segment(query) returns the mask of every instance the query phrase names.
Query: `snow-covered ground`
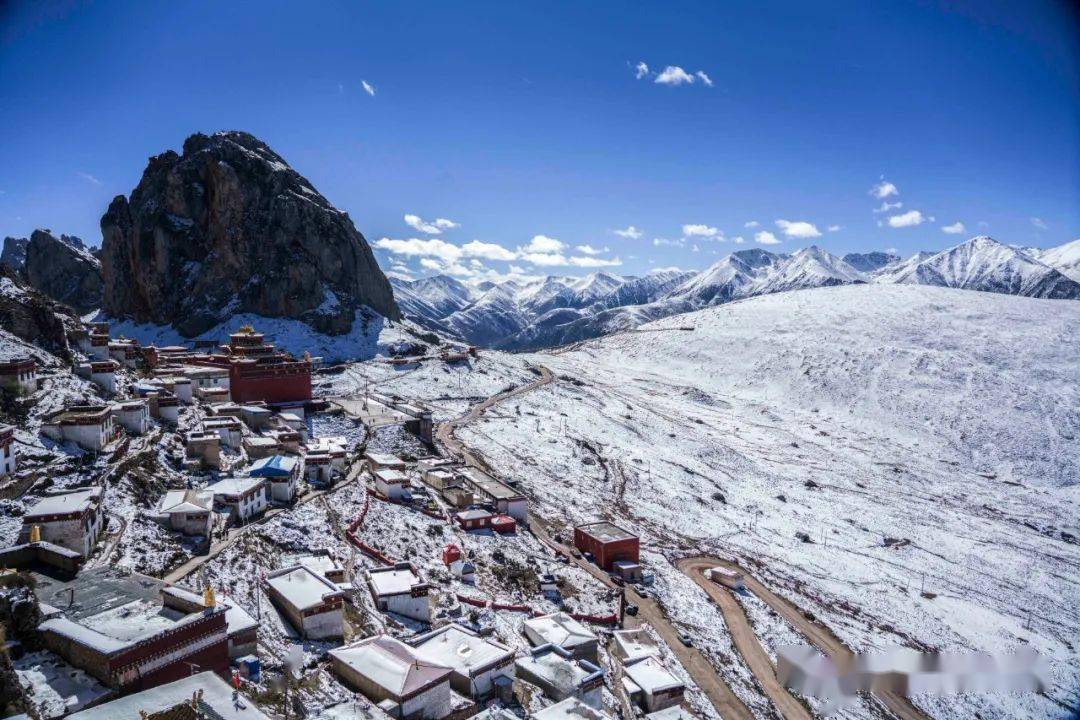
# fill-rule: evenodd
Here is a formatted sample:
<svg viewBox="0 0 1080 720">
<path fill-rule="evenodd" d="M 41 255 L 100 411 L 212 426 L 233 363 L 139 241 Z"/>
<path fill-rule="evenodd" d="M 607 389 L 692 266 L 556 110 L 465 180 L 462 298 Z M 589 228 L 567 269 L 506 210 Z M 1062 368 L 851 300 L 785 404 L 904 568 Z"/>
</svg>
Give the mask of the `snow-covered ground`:
<svg viewBox="0 0 1080 720">
<path fill-rule="evenodd" d="M 821 289 L 765 296 L 672 318 L 555 354 L 512 357 L 509 364 L 545 363 L 557 377 L 556 382 L 503 404 L 457 434 L 507 476 L 518 478 L 545 516 L 572 522 L 607 516 L 641 531 L 644 543 L 670 559 L 709 552 L 734 557 L 755 571 L 762 580 L 822 620 L 857 651 L 902 644 L 937 649 L 971 648 L 1001 653 L 1028 643 L 1052 661 L 1054 683 L 1046 695 L 917 699 L 932 715 L 948 717 L 1056 717 L 1077 702 L 1080 624 L 1080 441 L 1080 304 L 936 288 L 873 285 Z M 671 580 L 664 599 L 674 617 L 716 648 L 717 615 L 693 626 L 700 590 Z M 409 376 L 398 381 L 398 391 L 422 398 L 439 389 Z M 717 664 L 737 689 L 746 684 L 736 661 Z M 789 639 L 779 624 L 760 631 L 766 645 Z M 889 547 L 886 538 L 911 541 Z"/>
</svg>

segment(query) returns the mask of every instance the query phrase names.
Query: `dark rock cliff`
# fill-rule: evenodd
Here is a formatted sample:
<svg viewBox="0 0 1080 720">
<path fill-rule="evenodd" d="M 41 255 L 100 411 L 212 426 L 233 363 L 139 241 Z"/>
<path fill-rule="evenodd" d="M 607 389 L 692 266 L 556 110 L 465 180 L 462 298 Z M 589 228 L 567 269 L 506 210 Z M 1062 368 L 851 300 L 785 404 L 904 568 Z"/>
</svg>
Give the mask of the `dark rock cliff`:
<svg viewBox="0 0 1080 720">
<path fill-rule="evenodd" d="M 350 331 L 356 310 L 366 306 L 392 320 L 401 318 L 389 283 L 378 266 L 369 247 L 346 213 L 337 210 L 265 143 L 246 133 L 231 131 L 210 135 L 194 134 L 185 141 L 182 154 L 170 151 L 151 158 L 140 182 L 129 198 L 116 196 L 101 221 L 103 240 L 101 256 L 105 280 L 104 306 L 108 315 L 158 324 L 170 324 L 186 336 L 198 335 L 239 312 L 302 320 L 321 332 L 334 335 Z"/>
<path fill-rule="evenodd" d="M 64 235 L 57 237 L 47 230 L 35 230 L 28 241 L 22 274 L 30 285 L 51 298 L 70 306 L 81 314 L 101 307 L 103 292 L 101 263 L 77 237 Z"/>
<path fill-rule="evenodd" d="M 67 340 L 67 331 L 81 327 L 79 318 L 70 307 L 55 301 L 25 284 L 25 280 L 7 266 L 0 266 L 0 328 L 63 359 L 70 359 L 70 352 Z"/>
</svg>

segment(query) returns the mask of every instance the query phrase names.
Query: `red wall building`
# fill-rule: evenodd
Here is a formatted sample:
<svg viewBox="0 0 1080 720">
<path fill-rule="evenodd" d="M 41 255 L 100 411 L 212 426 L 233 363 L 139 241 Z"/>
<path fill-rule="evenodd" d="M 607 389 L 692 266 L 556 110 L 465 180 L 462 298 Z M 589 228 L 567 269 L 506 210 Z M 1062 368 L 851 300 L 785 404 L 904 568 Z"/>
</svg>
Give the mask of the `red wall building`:
<svg viewBox="0 0 1080 720">
<path fill-rule="evenodd" d="M 222 354 L 209 355 L 189 362 L 228 368 L 230 375 L 230 396 L 233 402 L 241 403 L 261 401 L 271 403 L 307 402 L 312 398 L 311 376 L 313 364 L 305 360 L 297 360 L 264 342 L 264 334 L 241 331 L 230 335 L 230 344 L 221 348 Z"/>
<path fill-rule="evenodd" d="M 639 562 L 639 537 L 610 522 L 603 521 L 576 526 L 574 532 L 574 545 L 579 551 L 590 553 L 598 566 L 605 570 L 611 570 L 614 562 L 621 561 Z"/>
</svg>

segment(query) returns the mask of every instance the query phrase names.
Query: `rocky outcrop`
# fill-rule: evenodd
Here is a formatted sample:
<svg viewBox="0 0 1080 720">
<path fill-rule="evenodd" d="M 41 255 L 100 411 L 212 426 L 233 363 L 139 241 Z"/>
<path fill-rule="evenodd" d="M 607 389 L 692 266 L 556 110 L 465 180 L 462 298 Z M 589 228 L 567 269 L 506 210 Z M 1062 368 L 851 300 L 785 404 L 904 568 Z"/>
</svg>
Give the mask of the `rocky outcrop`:
<svg viewBox="0 0 1080 720">
<path fill-rule="evenodd" d="M 0 266 L 0 328 L 65 360 L 71 357 L 67 340 L 67 331 L 81 326 L 79 318 L 70 307 L 55 301 L 25 284 L 25 280 L 7 266 Z"/>
<path fill-rule="evenodd" d="M 346 213 L 336 209 L 266 144 L 246 133 L 231 131 L 210 135 L 194 134 L 185 141 L 182 154 L 170 151 L 151 158 L 140 182 L 129 198 L 117 196 L 102 219 L 102 260 L 105 279 L 104 307 L 109 316 L 174 327 L 185 336 L 195 336 L 239 313 L 304 320 L 319 332 L 335 335 L 350 331 L 356 311 L 365 306 L 392 320 L 401 318 L 388 281 L 380 270 L 369 247 Z"/>
<path fill-rule="evenodd" d="M 51 298 L 68 305 L 81 314 L 101 307 L 103 290 L 101 262 L 86 248 L 81 239 L 73 236 L 62 235 L 58 238 L 47 230 L 34 230 L 27 244 L 25 262 L 22 273 L 30 285 Z"/>
<path fill-rule="evenodd" d="M 29 238 L 15 238 L 10 236 L 4 238 L 3 248 L 0 254 L 0 265 L 4 265 L 18 272 L 22 271 L 25 265 L 27 248 L 29 242 Z"/>
</svg>

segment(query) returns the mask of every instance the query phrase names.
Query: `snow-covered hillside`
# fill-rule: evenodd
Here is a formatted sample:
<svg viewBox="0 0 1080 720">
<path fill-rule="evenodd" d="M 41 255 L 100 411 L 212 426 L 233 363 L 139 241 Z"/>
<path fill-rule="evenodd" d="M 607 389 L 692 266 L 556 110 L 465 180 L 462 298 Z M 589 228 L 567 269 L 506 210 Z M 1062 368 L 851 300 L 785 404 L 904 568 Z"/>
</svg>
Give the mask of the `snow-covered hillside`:
<svg viewBox="0 0 1080 720">
<path fill-rule="evenodd" d="M 665 320 L 555 353 L 514 357 L 550 367 L 556 381 L 505 403 L 457 433 L 508 478 L 518 479 L 541 517 L 569 522 L 606 517 L 639 530 L 668 612 L 704 647 L 729 648 L 721 616 L 671 563 L 690 554 L 732 556 L 776 590 L 819 618 L 855 649 L 900 645 L 940 649 L 974 648 L 1001 653 L 1027 643 L 1051 660 L 1053 682 L 1046 695 L 978 695 L 915 699 L 933 717 L 1059 717 L 1075 704 L 1080 683 L 1080 544 L 1080 363 L 1080 304 L 899 284 L 863 284 L 757 297 Z M 756 630 L 767 647 L 790 640 L 793 631 L 782 621 L 764 617 Z M 756 708 L 758 701 L 737 661 L 718 664 L 741 697 Z M 396 390 L 421 396 L 434 389 L 402 377 Z"/>
<path fill-rule="evenodd" d="M 878 281 L 929 285 L 1044 298 L 1067 299 L 1080 299 L 1080 285 L 1054 268 L 1019 249 L 1002 244 L 986 236 L 981 236 L 927 258 L 896 273 L 882 275 Z M 1067 255 L 1067 247 L 1053 249 L 1062 253 Z"/>
<path fill-rule="evenodd" d="M 698 274 L 666 269 L 640 277 L 621 277 L 599 272 L 580 279 L 553 276 L 531 282 L 511 281 L 474 288 L 444 275 L 412 281 L 393 280 L 399 303 L 406 315 L 423 326 L 475 344 L 509 350 L 534 350 L 592 338 L 633 327 L 652 320 L 759 295 L 830 286 L 876 282 L 927 285 L 1057 299 L 1080 299 L 1080 282 L 1069 278 L 1069 272 L 1080 274 L 1080 241 L 1046 251 L 1010 247 L 987 237 L 977 237 L 939 253 L 921 252 L 905 260 L 888 253 L 847 254 L 843 259 L 814 246 L 788 254 L 777 254 L 758 248 L 732 252 Z"/>
<path fill-rule="evenodd" d="M 1037 253 L 1036 258 L 1045 264 L 1049 265 L 1076 282 L 1080 283 L 1080 238 L 1069 243 Z"/>
</svg>

